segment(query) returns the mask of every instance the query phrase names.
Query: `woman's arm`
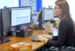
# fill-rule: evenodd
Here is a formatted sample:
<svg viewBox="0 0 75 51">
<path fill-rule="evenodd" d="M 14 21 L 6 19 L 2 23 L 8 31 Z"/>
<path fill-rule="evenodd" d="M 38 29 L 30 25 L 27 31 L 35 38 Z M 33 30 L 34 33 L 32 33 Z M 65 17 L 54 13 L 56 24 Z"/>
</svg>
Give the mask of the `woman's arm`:
<svg viewBox="0 0 75 51">
<path fill-rule="evenodd" d="M 51 40 L 57 40 L 58 38 L 58 36 L 53 36 L 53 39 Z"/>
<path fill-rule="evenodd" d="M 48 40 L 47 43 L 48 46 L 56 46 L 60 47 L 64 45 L 66 38 L 68 30 L 68 23 L 67 25 L 66 20 L 65 22 L 64 20 L 60 22 L 59 27 L 59 32 L 57 41 L 52 40 Z M 56 38 L 55 37 L 55 39 L 56 39 Z"/>
</svg>

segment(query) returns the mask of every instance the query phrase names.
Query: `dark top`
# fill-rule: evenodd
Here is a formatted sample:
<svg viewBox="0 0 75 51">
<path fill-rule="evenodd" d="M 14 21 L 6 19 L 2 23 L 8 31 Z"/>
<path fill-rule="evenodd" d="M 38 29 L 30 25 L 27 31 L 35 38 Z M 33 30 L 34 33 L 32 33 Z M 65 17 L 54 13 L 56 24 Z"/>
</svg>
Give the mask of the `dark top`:
<svg viewBox="0 0 75 51">
<path fill-rule="evenodd" d="M 65 45 L 66 46 L 71 46 L 75 45 L 75 39 L 74 30 L 74 26 L 70 18 L 66 18 L 62 20 L 59 25 L 59 30 L 58 37 L 53 37 L 53 40 L 48 40 L 47 45 L 50 46 L 55 46 L 60 47 Z"/>
</svg>

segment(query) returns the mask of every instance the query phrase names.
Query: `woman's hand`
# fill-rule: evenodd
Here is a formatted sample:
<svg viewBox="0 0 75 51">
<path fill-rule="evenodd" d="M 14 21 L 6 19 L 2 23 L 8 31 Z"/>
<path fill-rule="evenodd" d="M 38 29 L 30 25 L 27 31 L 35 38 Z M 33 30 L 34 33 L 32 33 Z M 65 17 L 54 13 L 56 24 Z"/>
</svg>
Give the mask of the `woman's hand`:
<svg viewBox="0 0 75 51">
<path fill-rule="evenodd" d="M 36 41 L 47 42 L 49 40 L 46 38 L 42 36 L 44 35 L 38 35 L 36 39 Z"/>
<path fill-rule="evenodd" d="M 0 42 L 1 44 L 1 40 Z"/>
<path fill-rule="evenodd" d="M 39 35 L 37 36 L 42 37 L 52 40 L 54 38 L 52 36 L 44 35 Z"/>
<path fill-rule="evenodd" d="M 44 35 L 42 36 L 48 39 L 53 39 L 53 37 L 52 36 Z"/>
</svg>

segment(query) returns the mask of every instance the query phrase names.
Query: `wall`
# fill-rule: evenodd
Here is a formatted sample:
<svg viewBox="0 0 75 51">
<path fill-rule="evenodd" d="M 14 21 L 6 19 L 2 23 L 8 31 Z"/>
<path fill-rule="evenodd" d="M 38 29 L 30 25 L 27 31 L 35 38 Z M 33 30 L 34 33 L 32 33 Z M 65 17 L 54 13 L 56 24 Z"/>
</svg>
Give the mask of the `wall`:
<svg viewBox="0 0 75 51">
<path fill-rule="evenodd" d="M 17 0 L 0 0 L 0 8 L 3 8 L 4 6 L 11 7 L 18 7 L 19 5 L 19 1 Z"/>
<path fill-rule="evenodd" d="M 56 0 L 42 0 L 42 7 L 44 7 L 48 8 L 49 5 L 54 7 L 55 3 Z"/>
</svg>

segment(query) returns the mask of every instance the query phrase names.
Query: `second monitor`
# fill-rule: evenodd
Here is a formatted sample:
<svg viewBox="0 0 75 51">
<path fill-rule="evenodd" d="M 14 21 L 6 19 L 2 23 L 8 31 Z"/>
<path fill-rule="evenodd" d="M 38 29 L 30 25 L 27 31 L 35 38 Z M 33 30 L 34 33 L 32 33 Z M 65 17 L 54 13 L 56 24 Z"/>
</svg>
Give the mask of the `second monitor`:
<svg viewBox="0 0 75 51">
<path fill-rule="evenodd" d="M 15 7 L 17 8 L 12 8 L 11 11 L 11 26 L 15 26 L 23 24 L 30 23 L 31 21 L 30 22 L 31 18 L 31 7 Z"/>
<path fill-rule="evenodd" d="M 43 14 L 42 14 L 44 21 L 51 20 L 53 20 L 54 16 L 54 12 L 52 8 L 44 8 L 43 10 Z"/>
<path fill-rule="evenodd" d="M 20 29 L 20 25 L 27 24 L 25 23 L 30 23 L 31 21 L 31 7 L 18 7 L 14 8 L 11 8 L 11 26 L 16 26 L 17 29 Z"/>
<path fill-rule="evenodd" d="M 43 8 L 40 14 L 39 15 L 39 29 L 43 29 L 43 28 L 42 24 L 46 21 L 53 21 L 54 17 L 54 12 L 52 8 Z"/>
</svg>

